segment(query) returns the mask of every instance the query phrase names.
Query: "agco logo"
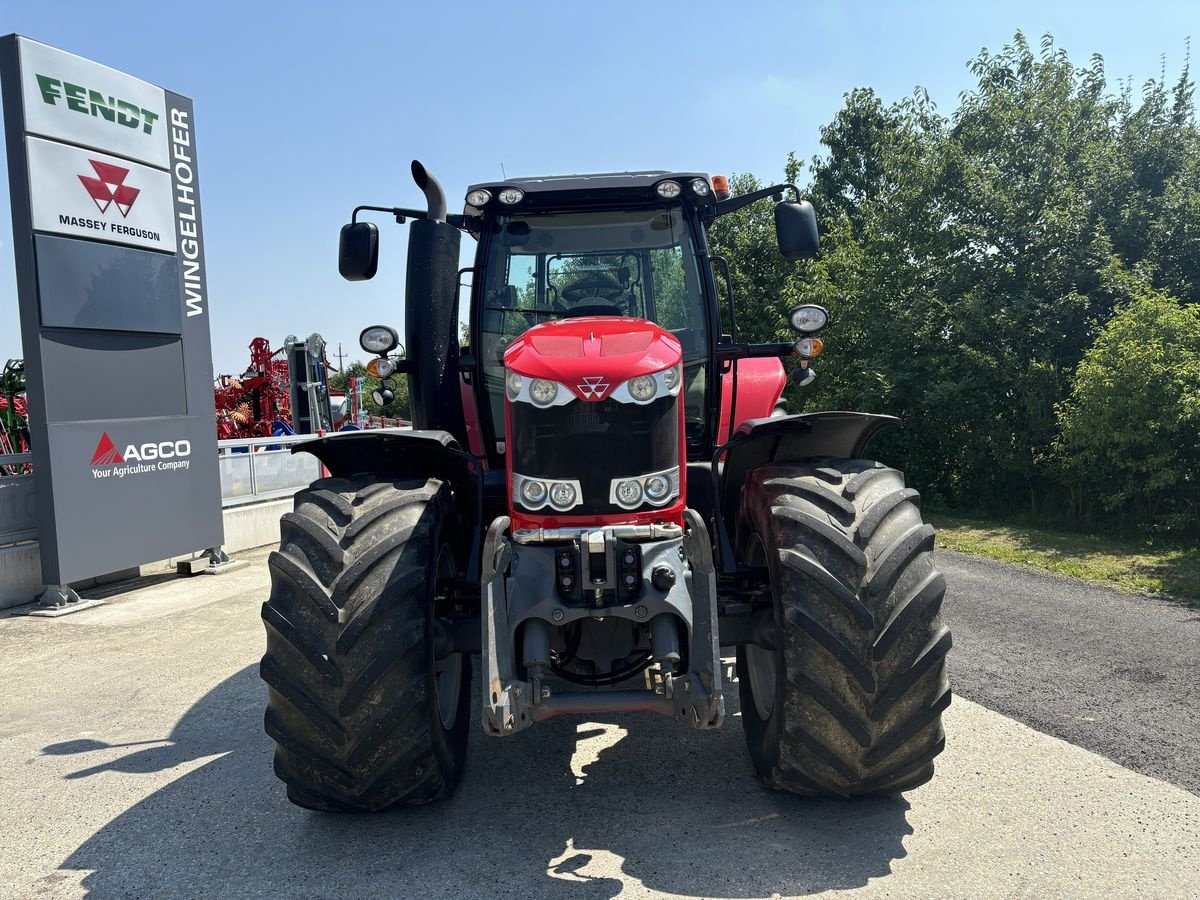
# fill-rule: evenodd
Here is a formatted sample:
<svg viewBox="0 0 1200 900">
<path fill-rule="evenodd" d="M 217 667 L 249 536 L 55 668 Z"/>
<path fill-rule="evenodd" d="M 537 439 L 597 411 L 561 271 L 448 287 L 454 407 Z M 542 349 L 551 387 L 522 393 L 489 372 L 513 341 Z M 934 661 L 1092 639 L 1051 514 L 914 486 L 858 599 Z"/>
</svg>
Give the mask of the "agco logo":
<svg viewBox="0 0 1200 900">
<path fill-rule="evenodd" d="M 105 431 L 100 438 L 91 459 L 93 478 L 106 478 L 114 475 L 119 478 L 132 475 L 187 469 L 190 465 L 191 444 L 187 439 L 129 444 L 122 453 Z"/>
<path fill-rule="evenodd" d="M 92 466 L 112 465 L 124 462 L 123 458 L 106 431 L 101 437 L 91 461 Z"/>
<path fill-rule="evenodd" d="M 94 160 L 88 159 L 97 177 L 79 174 L 78 178 L 99 210 L 102 215 L 108 210 L 109 206 L 115 203 L 123 218 L 128 216 L 133 204 L 139 195 L 140 189 L 124 184 L 125 180 L 129 174 L 130 169 Z"/>
<path fill-rule="evenodd" d="M 601 399 L 607 391 L 610 385 L 604 381 L 604 376 L 583 376 L 581 382 L 577 385 L 577 389 L 584 399 Z"/>
</svg>

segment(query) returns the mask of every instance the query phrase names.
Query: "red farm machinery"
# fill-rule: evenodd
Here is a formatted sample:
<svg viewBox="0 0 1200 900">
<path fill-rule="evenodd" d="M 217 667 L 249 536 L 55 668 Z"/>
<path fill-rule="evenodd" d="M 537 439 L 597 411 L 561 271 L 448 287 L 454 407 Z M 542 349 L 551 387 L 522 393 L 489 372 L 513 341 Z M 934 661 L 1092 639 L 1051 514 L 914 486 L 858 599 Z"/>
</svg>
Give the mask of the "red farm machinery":
<svg viewBox="0 0 1200 900">
<path fill-rule="evenodd" d="M 9 359 L 0 373 L 0 455 L 20 454 L 29 451 L 28 407 L 25 389 L 24 366 L 23 360 Z M 27 463 L 13 463 L 0 466 L 0 475 L 14 475 L 27 473 L 31 468 Z"/>
<path fill-rule="evenodd" d="M 214 393 L 218 438 L 222 440 L 267 437 L 296 434 L 316 434 L 352 425 L 357 428 L 402 424 L 397 420 L 373 420 L 360 410 L 361 402 L 354 397 L 353 382 L 350 396 L 331 387 L 329 378 L 332 368 L 329 364 L 324 340 L 316 333 L 303 340 L 290 335 L 281 348 L 273 351 L 267 338 L 257 337 L 250 342 L 250 364 L 241 376 L 222 375 L 215 380 Z"/>
</svg>

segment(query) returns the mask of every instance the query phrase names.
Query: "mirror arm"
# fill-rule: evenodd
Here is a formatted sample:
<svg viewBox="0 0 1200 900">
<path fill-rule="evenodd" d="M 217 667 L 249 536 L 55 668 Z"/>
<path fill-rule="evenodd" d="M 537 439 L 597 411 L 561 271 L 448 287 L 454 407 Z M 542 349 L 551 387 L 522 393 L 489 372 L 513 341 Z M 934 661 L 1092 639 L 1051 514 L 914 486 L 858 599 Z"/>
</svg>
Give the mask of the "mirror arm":
<svg viewBox="0 0 1200 900">
<path fill-rule="evenodd" d="M 361 205 L 354 208 L 352 214 L 351 223 L 356 225 L 358 214 L 363 211 L 373 211 L 389 213 L 395 217 L 397 224 L 403 224 L 407 218 L 421 219 L 426 218 L 426 213 L 422 211 L 400 208 L 375 206 L 369 205 Z"/>
<path fill-rule="evenodd" d="M 781 194 L 785 190 L 790 189 L 794 194 L 797 202 L 800 198 L 800 192 L 796 185 L 789 183 L 764 188 L 747 194 L 739 195 L 717 203 L 708 209 L 713 210 L 709 215 L 709 220 L 737 211 L 758 200 Z"/>
<path fill-rule="evenodd" d="M 365 211 L 383 212 L 394 216 L 397 224 L 404 224 L 407 219 L 425 219 L 429 217 L 426 211 L 404 208 L 361 205 L 354 208 L 352 213 L 351 224 L 357 224 L 359 213 Z M 448 223 L 461 230 L 467 230 L 467 217 L 462 215 L 450 214 L 445 218 Z"/>
</svg>

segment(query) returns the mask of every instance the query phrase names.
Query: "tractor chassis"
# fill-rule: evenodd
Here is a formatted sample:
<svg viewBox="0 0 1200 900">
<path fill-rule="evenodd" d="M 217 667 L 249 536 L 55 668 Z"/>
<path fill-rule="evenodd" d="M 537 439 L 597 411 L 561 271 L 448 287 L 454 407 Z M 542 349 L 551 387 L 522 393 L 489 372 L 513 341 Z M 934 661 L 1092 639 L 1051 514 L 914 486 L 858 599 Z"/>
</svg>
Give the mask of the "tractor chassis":
<svg viewBox="0 0 1200 900">
<path fill-rule="evenodd" d="M 482 695 L 484 732 L 494 736 L 511 735 L 540 721 L 567 714 L 650 712 L 684 721 L 696 729 L 719 728 L 724 714 L 718 632 L 716 580 L 710 540 L 702 519 L 690 510 L 686 514 L 687 530 L 677 536 L 641 541 L 643 583 L 635 601 L 595 606 L 564 602 L 556 588 L 555 547 L 570 538 L 566 532 L 538 535 L 539 542 L 521 543 L 521 531 L 508 538 L 508 517 L 497 518 L 487 532 L 482 559 Z M 653 626 L 660 615 L 663 623 L 682 620 L 687 636 L 687 672 L 666 675 L 659 684 L 640 690 L 553 690 L 543 682 L 541 666 L 522 667 L 519 657 L 538 659 L 549 654 L 549 626 L 562 626 L 581 619 L 615 617 Z M 593 551 L 603 539 L 611 588 L 615 582 L 614 549 L 623 530 L 619 527 L 593 530 L 575 529 L 575 536 L 591 541 Z M 677 572 L 676 582 L 664 591 L 653 586 L 647 573 L 666 565 Z M 524 639 L 519 645 L 515 637 L 524 623 Z"/>
</svg>

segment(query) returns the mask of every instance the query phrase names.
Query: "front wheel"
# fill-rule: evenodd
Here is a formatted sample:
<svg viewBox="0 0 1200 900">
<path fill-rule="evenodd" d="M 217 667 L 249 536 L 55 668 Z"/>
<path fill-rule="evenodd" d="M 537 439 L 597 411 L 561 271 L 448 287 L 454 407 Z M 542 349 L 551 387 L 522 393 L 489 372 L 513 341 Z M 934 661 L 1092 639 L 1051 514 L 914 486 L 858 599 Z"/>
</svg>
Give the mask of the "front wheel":
<svg viewBox="0 0 1200 900">
<path fill-rule="evenodd" d="M 426 803 L 449 794 L 460 778 L 465 760 L 469 722 L 470 660 L 464 653 L 440 657 L 435 651 L 434 618 L 438 604 L 437 585 L 455 575 L 455 517 L 449 489 L 439 480 L 387 481 L 364 477 L 323 479 L 295 496 L 295 511 L 281 518 L 281 547 L 270 556 L 271 594 L 262 611 L 268 645 L 259 670 L 269 689 L 265 731 L 276 741 L 275 772 L 287 785 L 288 798 L 300 806 L 325 811 L 371 811 Z"/>
<path fill-rule="evenodd" d="M 933 564 L 933 528 L 921 521 L 916 490 L 906 489 L 900 472 L 866 460 L 821 460 L 803 464 L 766 464 L 749 472 L 742 495 L 739 538 L 743 559 L 769 575 L 774 615 L 774 646 L 744 645 L 738 655 L 742 721 L 755 769 L 769 786 L 804 795 L 845 797 L 896 793 L 918 786 L 933 777 L 933 759 L 945 747 L 940 715 L 952 698 L 945 667 L 952 636 L 939 615 L 946 583 Z"/>
</svg>

